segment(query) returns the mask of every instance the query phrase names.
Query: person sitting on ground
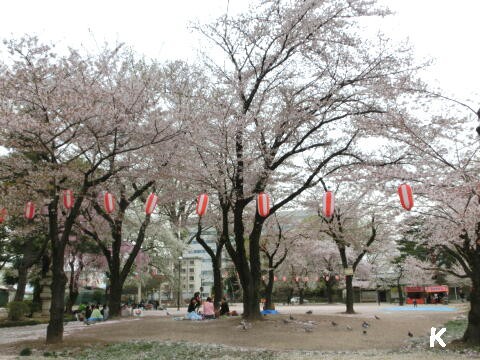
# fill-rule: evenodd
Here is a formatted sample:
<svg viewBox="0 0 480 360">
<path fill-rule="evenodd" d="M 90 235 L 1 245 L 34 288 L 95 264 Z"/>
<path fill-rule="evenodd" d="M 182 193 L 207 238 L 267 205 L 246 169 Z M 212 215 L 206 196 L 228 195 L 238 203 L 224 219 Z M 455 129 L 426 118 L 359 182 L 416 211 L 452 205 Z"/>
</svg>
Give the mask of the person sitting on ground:
<svg viewBox="0 0 480 360">
<path fill-rule="evenodd" d="M 207 297 L 206 301 L 203 304 L 203 310 L 204 318 L 207 319 L 215 319 L 214 305 L 212 301 L 211 297 Z"/>
<path fill-rule="evenodd" d="M 85 309 L 85 319 L 86 319 L 90 318 L 92 311 L 91 307 L 89 306 L 91 305 L 87 305 Z"/>
<path fill-rule="evenodd" d="M 223 297 L 221 302 L 220 311 L 220 316 L 226 315 L 227 316 L 231 315 L 230 314 L 229 306 L 227 301 L 225 297 Z"/>
<path fill-rule="evenodd" d="M 95 306 L 92 312 L 90 317 L 85 320 L 86 324 L 88 325 L 93 322 L 103 321 L 103 317 L 99 309 L 98 305 L 96 306 Z"/>
<path fill-rule="evenodd" d="M 202 316 L 200 315 L 195 311 L 197 307 L 197 302 L 194 297 L 190 301 L 187 312 L 186 318 L 192 320 L 202 320 Z"/>
</svg>

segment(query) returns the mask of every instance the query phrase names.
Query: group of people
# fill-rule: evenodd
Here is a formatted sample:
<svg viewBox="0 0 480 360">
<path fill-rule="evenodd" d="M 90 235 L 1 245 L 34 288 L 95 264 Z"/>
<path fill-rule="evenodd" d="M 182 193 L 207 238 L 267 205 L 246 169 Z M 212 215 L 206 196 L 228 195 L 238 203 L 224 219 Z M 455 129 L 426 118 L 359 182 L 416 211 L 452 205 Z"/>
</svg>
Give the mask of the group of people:
<svg viewBox="0 0 480 360">
<path fill-rule="evenodd" d="M 215 309 L 213 301 L 211 297 L 207 297 L 207 298 L 203 303 L 199 292 L 196 292 L 190 301 L 188 306 L 186 318 L 192 320 L 214 319 L 221 316 L 228 316 L 233 314 L 230 311 L 228 303 L 225 297 L 222 298 L 219 309 Z"/>
<path fill-rule="evenodd" d="M 88 324 L 100 321 L 104 321 L 108 319 L 109 315 L 109 309 L 107 304 L 105 304 L 100 308 L 100 304 L 94 304 L 90 305 L 86 305 L 80 306 L 76 314 L 78 321 L 83 321 Z"/>
</svg>

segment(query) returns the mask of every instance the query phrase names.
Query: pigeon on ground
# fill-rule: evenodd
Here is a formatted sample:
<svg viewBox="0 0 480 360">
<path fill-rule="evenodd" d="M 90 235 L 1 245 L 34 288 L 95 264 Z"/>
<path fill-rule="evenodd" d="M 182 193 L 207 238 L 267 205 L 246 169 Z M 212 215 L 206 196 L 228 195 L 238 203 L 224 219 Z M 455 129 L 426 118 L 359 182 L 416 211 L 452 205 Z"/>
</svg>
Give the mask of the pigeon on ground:
<svg viewBox="0 0 480 360">
<path fill-rule="evenodd" d="M 167 310 L 166 312 L 166 315 L 169 316 L 170 316 L 170 314 Z"/>
<path fill-rule="evenodd" d="M 290 314 L 289 319 L 291 320 L 295 320 L 293 316 Z"/>
<path fill-rule="evenodd" d="M 337 322 L 331 321 L 331 325 L 333 326 L 337 326 L 339 324 L 335 323 Z"/>
<path fill-rule="evenodd" d="M 369 326 L 369 325 L 365 320 L 362 324 L 363 329 L 364 328 L 368 328 Z"/>
<path fill-rule="evenodd" d="M 346 326 L 347 330 L 352 331 L 353 331 L 353 328 L 350 326 L 348 325 Z"/>
<path fill-rule="evenodd" d="M 380 317 L 376 315 L 375 316 L 374 315 L 375 319 L 380 320 Z"/>
<path fill-rule="evenodd" d="M 282 319 L 284 324 L 289 324 L 290 322 L 290 320 L 286 319 Z"/>
<path fill-rule="evenodd" d="M 409 330 L 408 332 L 408 336 L 411 337 L 413 337 L 413 332 L 412 334 Z"/>
<path fill-rule="evenodd" d="M 365 330 L 363 330 L 363 334 L 366 335 L 367 333 L 367 331 Z"/>
<path fill-rule="evenodd" d="M 307 314 L 313 314 L 313 312 L 314 311 L 310 310 L 305 313 Z"/>
</svg>

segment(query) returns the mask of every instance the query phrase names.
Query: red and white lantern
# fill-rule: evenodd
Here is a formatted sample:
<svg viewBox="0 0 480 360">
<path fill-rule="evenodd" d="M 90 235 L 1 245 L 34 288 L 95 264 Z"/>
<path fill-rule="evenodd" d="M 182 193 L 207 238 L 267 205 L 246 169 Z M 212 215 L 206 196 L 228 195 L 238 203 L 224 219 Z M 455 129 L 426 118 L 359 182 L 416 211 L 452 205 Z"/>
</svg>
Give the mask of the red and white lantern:
<svg viewBox="0 0 480 360">
<path fill-rule="evenodd" d="M 308 282 L 309 280 L 309 278 L 308 277 L 304 277 L 303 281 L 304 279 L 304 282 Z"/>
<path fill-rule="evenodd" d="M 340 276 L 339 275 L 335 275 L 335 280 L 338 281 L 340 280 Z"/>
<path fill-rule="evenodd" d="M 145 209 L 146 214 L 148 215 L 152 214 L 157 204 L 158 200 L 158 196 L 157 196 L 153 193 L 151 193 L 148 197 L 146 202 Z"/>
<path fill-rule="evenodd" d="M 330 279 L 330 277 L 329 276 L 325 276 L 325 280 L 327 283 Z"/>
<path fill-rule="evenodd" d="M 111 193 L 107 192 L 105 192 L 104 197 L 104 206 L 105 210 L 107 213 L 111 213 L 114 211 L 115 207 L 115 201 L 114 197 Z"/>
<path fill-rule="evenodd" d="M 66 209 L 70 209 L 73 207 L 74 201 L 73 190 L 64 190 L 63 195 L 63 204 Z"/>
<path fill-rule="evenodd" d="M 25 218 L 29 219 L 33 219 L 35 215 L 35 204 L 32 202 L 30 201 L 26 203 L 24 214 Z"/>
<path fill-rule="evenodd" d="M 287 277 L 285 276 L 283 276 L 282 279 L 285 283 L 287 281 Z"/>
<path fill-rule="evenodd" d="M 278 277 L 276 276 L 274 276 L 274 281 L 277 281 L 278 279 Z"/>
<path fill-rule="evenodd" d="M 323 199 L 322 210 L 323 214 L 326 218 L 330 218 L 333 216 L 334 210 L 334 196 L 332 192 L 328 191 L 323 194 Z"/>
<path fill-rule="evenodd" d="M 205 194 L 201 194 L 197 197 L 197 201 L 196 210 L 197 215 L 201 217 L 205 215 L 207 208 L 209 200 L 209 196 L 208 195 L 204 193 Z"/>
<path fill-rule="evenodd" d="M 4 222 L 6 218 L 7 214 L 7 212 L 6 208 L 2 208 L 0 211 L 0 224 Z"/>
<path fill-rule="evenodd" d="M 401 184 L 398 188 L 398 192 L 400 199 L 401 204 L 403 208 L 409 211 L 411 210 L 414 204 L 413 199 L 413 195 L 411 187 L 407 184 Z"/>
<path fill-rule="evenodd" d="M 257 207 L 259 215 L 263 217 L 267 217 L 269 215 L 270 209 L 270 198 L 268 194 L 263 192 L 258 194 L 257 199 Z"/>
</svg>

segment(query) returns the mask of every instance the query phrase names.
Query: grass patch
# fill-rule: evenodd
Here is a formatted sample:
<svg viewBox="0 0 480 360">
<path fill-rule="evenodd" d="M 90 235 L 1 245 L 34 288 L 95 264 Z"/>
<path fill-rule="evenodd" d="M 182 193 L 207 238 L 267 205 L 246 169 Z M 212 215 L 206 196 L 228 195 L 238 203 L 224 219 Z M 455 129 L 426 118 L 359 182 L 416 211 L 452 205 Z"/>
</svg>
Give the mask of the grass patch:
<svg viewBox="0 0 480 360">
<path fill-rule="evenodd" d="M 27 348 L 23 348 L 20 352 L 19 355 L 22 356 L 28 356 L 32 355 L 32 350 L 30 348 L 26 347 Z"/>
<path fill-rule="evenodd" d="M 162 343 L 158 342 L 130 342 L 126 343 L 108 345 L 106 348 L 96 348 L 84 350 L 75 356 L 76 359 L 88 360 L 92 359 L 107 360 L 111 359 L 120 360 L 147 359 L 156 359 L 163 360 L 178 359 L 187 360 L 210 359 L 238 359 L 273 360 L 277 358 L 276 353 L 271 351 L 259 350 L 240 350 L 218 345 L 192 344 L 181 342 L 166 342 Z"/>
<path fill-rule="evenodd" d="M 0 328 L 5 328 L 21 326 L 27 326 L 48 323 L 48 320 L 36 320 L 28 319 L 30 320 L 25 320 L 13 321 L 9 320 L 1 321 L 0 324 Z"/>
</svg>

